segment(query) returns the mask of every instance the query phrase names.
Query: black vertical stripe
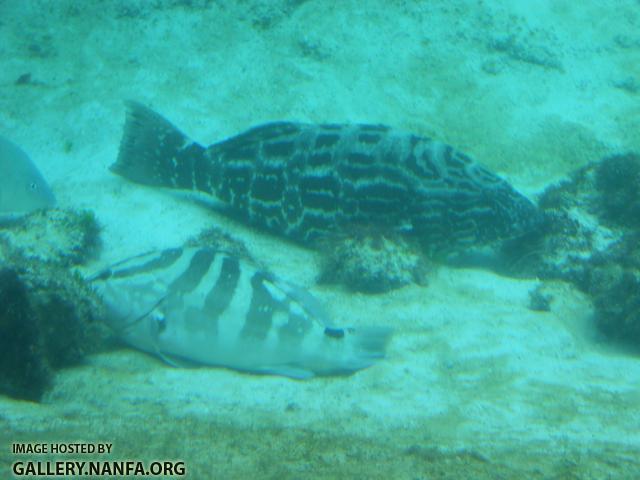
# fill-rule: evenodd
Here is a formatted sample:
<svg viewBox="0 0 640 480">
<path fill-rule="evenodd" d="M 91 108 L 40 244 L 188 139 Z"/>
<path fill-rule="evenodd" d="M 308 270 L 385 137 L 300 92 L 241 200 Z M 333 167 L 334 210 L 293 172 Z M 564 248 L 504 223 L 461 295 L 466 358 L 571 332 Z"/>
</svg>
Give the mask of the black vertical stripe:
<svg viewBox="0 0 640 480">
<path fill-rule="evenodd" d="M 300 344 L 304 338 L 306 333 L 311 329 L 311 321 L 304 316 L 290 312 L 288 322 L 279 329 L 278 335 L 280 341 L 290 344 Z"/>
<path fill-rule="evenodd" d="M 345 333 L 343 328 L 336 328 L 326 327 L 324 331 L 324 334 L 329 337 L 339 339 L 344 338 Z"/>
<path fill-rule="evenodd" d="M 258 272 L 251 277 L 251 284 L 253 289 L 253 293 L 250 307 L 246 317 L 245 324 L 241 333 L 241 338 L 265 339 L 272 325 L 272 318 L 274 311 L 281 305 L 271 295 L 263 283 L 269 281 L 263 273 Z"/>
<path fill-rule="evenodd" d="M 210 315 L 212 321 L 216 320 L 228 307 L 232 300 L 240 277 L 240 270 L 239 261 L 235 258 L 229 257 L 225 257 L 222 264 L 220 274 L 214 286 L 207 296 L 205 300 L 204 310 L 207 315 Z"/>
<path fill-rule="evenodd" d="M 183 293 L 190 292 L 195 289 L 209 269 L 215 257 L 215 251 L 209 248 L 205 248 L 197 251 L 192 257 L 189 265 L 184 272 L 173 281 L 167 290 L 172 293 Z"/>
</svg>

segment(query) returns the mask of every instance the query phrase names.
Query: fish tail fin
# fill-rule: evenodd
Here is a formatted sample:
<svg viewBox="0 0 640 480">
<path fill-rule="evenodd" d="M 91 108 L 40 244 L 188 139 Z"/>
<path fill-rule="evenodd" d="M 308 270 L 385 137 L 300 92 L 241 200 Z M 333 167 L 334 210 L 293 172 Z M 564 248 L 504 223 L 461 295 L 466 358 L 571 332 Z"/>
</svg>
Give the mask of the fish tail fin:
<svg viewBox="0 0 640 480">
<path fill-rule="evenodd" d="M 356 328 L 353 334 L 353 347 L 363 361 L 370 360 L 372 364 L 374 360 L 384 358 L 387 346 L 393 333 L 393 329 L 389 327 L 374 326 Z"/>
<path fill-rule="evenodd" d="M 117 160 L 109 169 L 129 180 L 141 184 L 186 189 L 197 189 L 196 183 L 198 163 L 205 159 L 205 148 L 191 140 L 162 116 L 138 102 L 128 101 L 126 121 Z"/>
</svg>

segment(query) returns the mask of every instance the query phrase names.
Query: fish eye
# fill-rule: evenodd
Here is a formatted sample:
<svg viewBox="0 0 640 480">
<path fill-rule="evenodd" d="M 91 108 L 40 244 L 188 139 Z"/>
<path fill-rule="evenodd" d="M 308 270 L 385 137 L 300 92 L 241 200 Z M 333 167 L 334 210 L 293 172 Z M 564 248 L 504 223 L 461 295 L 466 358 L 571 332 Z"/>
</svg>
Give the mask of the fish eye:
<svg viewBox="0 0 640 480">
<path fill-rule="evenodd" d="M 329 337 L 339 339 L 344 337 L 345 333 L 345 329 L 340 328 L 336 328 L 326 327 L 324 331 L 324 334 Z"/>
<path fill-rule="evenodd" d="M 36 182 L 30 182 L 29 187 L 30 190 L 33 191 L 34 191 L 38 190 L 38 186 Z"/>
<path fill-rule="evenodd" d="M 166 319 L 164 315 L 157 314 L 155 315 L 154 316 L 154 320 L 155 320 L 157 324 L 158 330 L 160 333 L 164 331 L 165 330 L 167 325 L 166 323 Z"/>
</svg>

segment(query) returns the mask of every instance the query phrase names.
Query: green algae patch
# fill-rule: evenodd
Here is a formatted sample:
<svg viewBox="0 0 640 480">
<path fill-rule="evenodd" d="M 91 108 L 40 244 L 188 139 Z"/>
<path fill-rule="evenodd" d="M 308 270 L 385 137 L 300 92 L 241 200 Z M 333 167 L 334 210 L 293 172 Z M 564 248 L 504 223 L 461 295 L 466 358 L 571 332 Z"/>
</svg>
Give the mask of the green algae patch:
<svg viewBox="0 0 640 480">
<path fill-rule="evenodd" d="M 446 448 L 424 441 L 424 431 L 388 432 L 380 431 L 378 436 L 371 438 L 348 435 L 332 435 L 304 429 L 234 425 L 230 422 L 191 417 L 176 419 L 157 418 L 153 423 L 147 418 L 129 417 L 116 421 L 106 418 L 94 418 L 94 422 L 62 430 L 57 434 L 34 434 L 3 431 L 0 436 L 3 446 L 15 442 L 68 442 L 72 439 L 87 439 L 88 428 L 97 428 L 102 441 L 114 443 L 111 455 L 93 456 L 86 460 L 139 460 L 147 463 L 153 460 L 185 461 L 187 478 L 343 479 L 359 478 L 378 479 L 453 479 L 468 478 L 481 479 L 552 478 L 565 479 L 599 478 L 603 475 L 621 479 L 630 479 L 639 466 L 637 452 L 611 445 L 586 449 L 567 443 L 558 448 L 550 444 L 515 445 L 495 450 L 488 454 L 469 448 Z M 7 468 L 18 459 L 7 448 L 0 450 L 0 464 Z M 36 460 L 51 460 L 53 456 L 41 455 Z M 58 455 L 57 460 L 71 458 Z"/>
</svg>

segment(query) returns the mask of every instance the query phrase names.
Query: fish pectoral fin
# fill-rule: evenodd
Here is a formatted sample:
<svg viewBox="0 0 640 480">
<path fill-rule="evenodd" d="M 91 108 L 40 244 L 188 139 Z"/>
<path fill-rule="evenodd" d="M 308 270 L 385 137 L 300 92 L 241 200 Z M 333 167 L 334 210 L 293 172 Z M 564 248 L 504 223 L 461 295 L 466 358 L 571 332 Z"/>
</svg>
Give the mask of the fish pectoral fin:
<svg viewBox="0 0 640 480">
<path fill-rule="evenodd" d="M 261 374 L 276 375 L 283 376 L 298 380 L 304 380 L 312 378 L 315 376 L 314 372 L 310 370 L 298 367 L 287 365 L 277 365 L 275 366 L 265 366 L 254 369 L 250 371 Z"/>
<path fill-rule="evenodd" d="M 273 280 L 277 281 L 285 290 L 287 294 L 302 306 L 307 312 L 313 320 L 323 327 L 330 326 L 332 325 L 331 319 L 321 303 L 310 293 L 298 286 L 287 281 L 273 277 Z"/>
</svg>

